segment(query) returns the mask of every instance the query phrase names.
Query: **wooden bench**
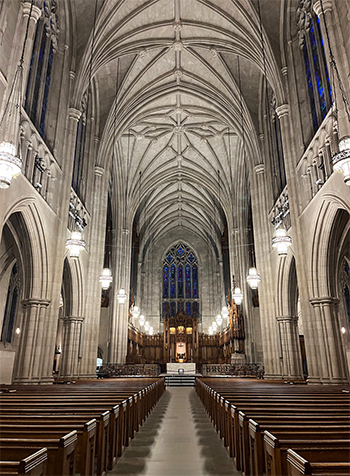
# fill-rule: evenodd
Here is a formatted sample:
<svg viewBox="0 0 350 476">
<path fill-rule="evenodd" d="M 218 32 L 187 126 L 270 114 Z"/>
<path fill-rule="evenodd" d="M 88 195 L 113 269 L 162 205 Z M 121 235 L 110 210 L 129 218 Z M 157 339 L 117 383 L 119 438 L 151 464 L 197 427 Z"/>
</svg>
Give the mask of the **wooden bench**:
<svg viewBox="0 0 350 476">
<path fill-rule="evenodd" d="M 314 451 L 310 449 L 306 451 L 297 452 L 291 449 L 287 449 L 287 460 L 288 476 L 314 475 L 331 476 L 349 475 L 350 473 L 349 451 L 337 451 L 325 449 L 322 451 Z"/>
<path fill-rule="evenodd" d="M 74 476 L 75 472 L 75 452 L 77 441 L 77 432 L 73 431 L 59 438 L 54 438 L 50 439 L 42 438 L 0 438 L 1 459 L 7 461 L 18 461 L 28 456 L 32 452 L 40 450 L 43 448 L 47 448 L 47 465 L 46 470 L 48 475 L 53 476 Z"/>
<path fill-rule="evenodd" d="M 325 450 L 329 450 L 335 452 L 349 453 L 350 449 L 350 438 L 345 438 L 337 437 L 337 435 L 321 435 L 315 434 L 311 440 L 311 435 L 308 435 L 308 439 L 297 438 L 295 434 L 277 436 L 265 431 L 264 434 L 264 441 L 266 468 L 266 476 L 288 476 L 287 457 L 287 450 L 292 449 L 296 451 L 309 452 L 307 451 L 321 452 Z"/>
<path fill-rule="evenodd" d="M 80 473 L 83 476 L 92 476 L 96 473 L 94 467 L 95 461 L 96 439 L 96 419 L 92 419 L 83 425 L 77 424 L 64 425 L 60 424 L 55 425 L 51 422 L 41 421 L 40 425 L 17 424 L 12 420 L 12 424 L 4 424 L 2 421 L 0 432 L 2 438 L 18 438 L 22 439 L 33 438 L 46 438 L 51 439 L 60 437 L 71 431 L 77 430 L 77 441 L 75 463 L 76 472 Z"/>
<path fill-rule="evenodd" d="M 17 475 L 18 476 L 46 476 L 47 448 L 42 448 L 34 453 L 24 456 L 18 461 L 8 461 L 0 460 L 0 475 L 3 476 Z"/>
</svg>

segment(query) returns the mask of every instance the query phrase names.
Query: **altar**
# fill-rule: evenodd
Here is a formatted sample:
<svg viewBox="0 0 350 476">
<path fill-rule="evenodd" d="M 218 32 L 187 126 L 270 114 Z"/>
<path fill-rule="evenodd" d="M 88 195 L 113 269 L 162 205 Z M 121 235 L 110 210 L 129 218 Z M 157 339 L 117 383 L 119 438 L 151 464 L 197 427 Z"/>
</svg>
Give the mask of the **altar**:
<svg viewBox="0 0 350 476">
<path fill-rule="evenodd" d="M 196 373 L 196 364 L 194 363 L 168 363 L 166 364 L 167 374 L 177 375 L 179 369 L 183 369 L 184 371 L 184 375 L 195 375 Z"/>
</svg>

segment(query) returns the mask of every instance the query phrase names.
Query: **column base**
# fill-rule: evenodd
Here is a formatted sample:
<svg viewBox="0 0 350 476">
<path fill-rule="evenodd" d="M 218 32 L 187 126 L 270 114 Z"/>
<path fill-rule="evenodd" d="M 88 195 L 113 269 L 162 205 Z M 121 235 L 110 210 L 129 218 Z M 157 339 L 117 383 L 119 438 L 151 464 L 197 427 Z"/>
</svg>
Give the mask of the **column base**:
<svg viewBox="0 0 350 476">
<path fill-rule="evenodd" d="M 80 374 L 80 375 L 74 378 L 78 379 L 97 379 L 97 377 L 96 373 L 88 373 L 84 374 Z"/>
<path fill-rule="evenodd" d="M 282 375 L 271 374 L 265 373 L 264 376 L 264 380 L 283 380 L 283 379 Z"/>
<path fill-rule="evenodd" d="M 53 377 L 34 378 L 26 377 L 18 377 L 13 380 L 13 384 L 22 385 L 49 385 L 53 384 L 54 380 Z"/>
<path fill-rule="evenodd" d="M 312 377 L 308 377 L 306 381 L 308 385 L 348 385 L 349 381 L 345 378 L 343 378 L 337 377 L 339 378 L 325 377 L 320 377 L 310 376 Z"/>
</svg>

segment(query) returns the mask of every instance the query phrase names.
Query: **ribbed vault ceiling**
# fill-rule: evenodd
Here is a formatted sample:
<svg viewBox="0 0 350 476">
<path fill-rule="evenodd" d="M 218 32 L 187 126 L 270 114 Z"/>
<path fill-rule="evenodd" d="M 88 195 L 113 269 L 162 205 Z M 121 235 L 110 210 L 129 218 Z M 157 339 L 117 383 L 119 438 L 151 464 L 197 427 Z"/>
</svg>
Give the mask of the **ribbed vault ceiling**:
<svg viewBox="0 0 350 476">
<path fill-rule="evenodd" d="M 263 66 L 258 15 L 252 0 L 124 0 L 118 1 L 106 0 L 99 6 L 93 66 L 94 82 L 98 97 L 99 126 L 101 139 L 100 161 L 106 168 L 112 155 L 114 123 L 114 111 L 117 111 L 117 143 L 115 152 L 114 177 L 118 197 L 127 189 L 128 208 L 137 219 L 138 230 L 145 244 L 151 236 L 153 244 L 164 235 L 180 227 L 206 240 L 219 244 L 219 231 L 223 230 L 223 216 L 230 217 L 235 193 L 235 185 L 242 162 L 242 141 L 241 108 L 243 113 L 248 155 L 256 156 L 258 131 L 258 107 Z M 265 43 L 269 84 L 281 100 L 280 72 L 273 55 L 273 44 L 266 35 Z M 76 92 L 76 101 L 87 86 L 92 34 L 79 61 Z M 272 8 L 275 19 L 284 1 L 269 0 L 264 2 L 263 19 Z M 269 25 L 269 34 L 278 36 L 278 24 L 274 29 Z M 86 5 L 94 6 L 94 0 L 78 0 Z"/>
</svg>

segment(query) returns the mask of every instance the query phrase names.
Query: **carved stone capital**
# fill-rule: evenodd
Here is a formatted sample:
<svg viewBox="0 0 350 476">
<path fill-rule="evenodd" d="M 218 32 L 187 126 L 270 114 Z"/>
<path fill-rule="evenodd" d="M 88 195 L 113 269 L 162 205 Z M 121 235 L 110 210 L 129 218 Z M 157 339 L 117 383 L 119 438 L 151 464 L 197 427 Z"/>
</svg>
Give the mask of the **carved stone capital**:
<svg viewBox="0 0 350 476">
<path fill-rule="evenodd" d="M 51 301 L 46 299 L 32 297 L 30 298 L 29 298 L 22 300 L 22 303 L 23 307 L 36 307 L 34 306 L 41 307 L 48 307 Z"/>
<path fill-rule="evenodd" d="M 289 104 L 282 104 L 276 108 L 276 112 L 278 116 L 279 119 L 287 115 L 289 115 L 290 108 Z"/>
<path fill-rule="evenodd" d="M 264 163 L 259 163 L 261 164 L 256 165 L 254 168 L 255 173 L 258 175 L 264 173 L 265 169 L 265 167 Z"/>
<path fill-rule="evenodd" d="M 105 171 L 103 167 L 96 165 L 95 164 L 95 168 L 94 171 L 96 176 L 102 177 L 104 175 L 104 171 Z"/>
<path fill-rule="evenodd" d="M 36 24 L 38 20 L 41 17 L 42 11 L 38 6 L 34 5 L 31 7 L 31 3 L 29 2 L 23 2 L 22 5 L 23 13 L 23 17 L 28 17 L 31 9 L 32 7 L 31 16 L 31 20 L 32 18 Z"/>
<path fill-rule="evenodd" d="M 331 305 L 338 305 L 339 303 L 339 299 L 334 297 L 329 296 L 326 296 L 322 297 L 318 297 L 312 298 L 309 300 L 313 307 L 323 306 L 326 305 L 330 306 Z"/>
<path fill-rule="evenodd" d="M 76 121 L 77 122 L 79 121 L 82 113 L 77 109 L 73 108 L 69 108 L 68 114 L 69 112 L 69 118 Z"/>
<path fill-rule="evenodd" d="M 316 0 L 313 5 L 314 12 L 315 12 L 317 16 L 323 15 L 322 14 L 322 6 L 323 4 L 323 10 L 326 14 L 327 11 L 332 11 L 332 0 L 322 0 L 322 4 L 320 0 Z"/>
<path fill-rule="evenodd" d="M 295 323 L 295 325 L 298 321 L 298 316 L 279 316 L 275 319 L 279 322 L 286 322 Z"/>
</svg>

